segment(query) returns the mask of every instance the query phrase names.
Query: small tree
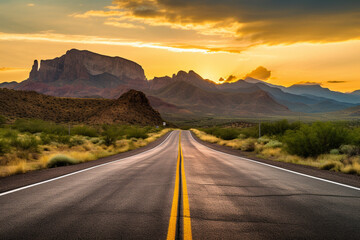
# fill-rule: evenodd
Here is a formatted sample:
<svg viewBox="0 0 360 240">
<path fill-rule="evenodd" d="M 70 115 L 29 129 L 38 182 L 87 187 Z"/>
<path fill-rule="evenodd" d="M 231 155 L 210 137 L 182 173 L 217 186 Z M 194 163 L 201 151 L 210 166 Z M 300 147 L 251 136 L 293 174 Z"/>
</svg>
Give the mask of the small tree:
<svg viewBox="0 0 360 240">
<path fill-rule="evenodd" d="M 105 145 L 109 146 L 111 145 L 115 145 L 117 138 L 118 140 L 119 134 L 119 129 L 114 126 L 104 125 L 103 128 L 104 129 L 102 133 L 102 134 L 104 141 Z"/>
</svg>

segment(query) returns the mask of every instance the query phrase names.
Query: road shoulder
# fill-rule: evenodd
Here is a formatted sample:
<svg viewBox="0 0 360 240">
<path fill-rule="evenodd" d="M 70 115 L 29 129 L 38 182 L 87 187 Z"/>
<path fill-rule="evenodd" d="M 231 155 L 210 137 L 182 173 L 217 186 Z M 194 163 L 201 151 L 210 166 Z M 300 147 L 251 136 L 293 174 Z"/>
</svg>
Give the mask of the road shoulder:
<svg viewBox="0 0 360 240">
<path fill-rule="evenodd" d="M 164 135 L 156 140 L 143 147 L 126 152 L 95 160 L 74 165 L 54 168 L 45 169 L 37 170 L 29 172 L 22 174 L 13 175 L 6 177 L 0 178 L 0 193 L 4 192 L 25 186 L 57 177 L 74 172 L 106 163 L 125 158 L 133 156 L 151 149 L 155 147 L 161 143 L 169 136 L 171 132 L 169 132 Z"/>
<path fill-rule="evenodd" d="M 236 156 L 245 158 L 264 163 L 278 167 L 286 169 L 300 173 L 305 174 L 324 179 L 340 183 L 356 187 L 360 187 L 360 176 L 357 175 L 347 174 L 339 172 L 335 172 L 326 170 L 322 170 L 314 167 L 301 165 L 296 164 L 292 163 L 281 162 L 267 159 L 258 158 L 255 153 L 245 152 L 231 148 L 226 146 L 222 146 L 215 143 L 211 143 L 200 140 L 192 131 L 190 131 L 193 138 L 198 142 L 210 148 L 218 151 Z"/>
</svg>

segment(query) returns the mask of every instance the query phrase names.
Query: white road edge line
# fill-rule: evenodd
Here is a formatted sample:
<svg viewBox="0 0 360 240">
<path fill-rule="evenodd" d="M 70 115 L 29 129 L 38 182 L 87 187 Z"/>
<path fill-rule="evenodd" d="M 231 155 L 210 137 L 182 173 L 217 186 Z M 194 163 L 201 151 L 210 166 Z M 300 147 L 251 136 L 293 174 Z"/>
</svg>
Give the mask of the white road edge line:
<svg viewBox="0 0 360 240">
<path fill-rule="evenodd" d="M 266 166 L 271 167 L 277 169 L 295 174 L 306 177 L 329 183 L 352 189 L 359 191 L 360 191 L 360 188 L 340 183 L 325 179 L 297 172 L 279 167 L 272 165 L 260 162 L 246 158 L 222 152 L 211 148 L 201 143 L 194 138 L 190 131 L 190 135 L 193 140 L 202 146 L 203 146 L 213 151 L 237 158 L 255 163 Z"/>
<path fill-rule="evenodd" d="M 166 139 L 154 148 L 148 150 L 129 157 L 118 159 L 116 160 L 91 167 L 81 170 L 77 171 L 67 174 L 57 177 L 43 181 L 25 186 L 11 190 L 1 193 L 0 192 L 0 197 L 6 195 L 16 192 L 26 189 L 43 184 L 54 181 L 73 175 L 83 172 L 87 171 L 100 167 L 107 165 L 112 164 L 116 162 L 122 161 L 129 158 L 152 151 L 157 148 L 164 144 L 168 139 L 175 131 L 172 131 Z"/>
</svg>

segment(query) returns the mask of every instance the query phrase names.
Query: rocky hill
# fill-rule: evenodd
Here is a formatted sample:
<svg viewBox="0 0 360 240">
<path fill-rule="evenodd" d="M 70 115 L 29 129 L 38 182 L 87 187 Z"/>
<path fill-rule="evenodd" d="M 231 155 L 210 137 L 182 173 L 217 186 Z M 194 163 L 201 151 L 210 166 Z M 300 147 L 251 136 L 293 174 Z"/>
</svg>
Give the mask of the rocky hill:
<svg viewBox="0 0 360 240">
<path fill-rule="evenodd" d="M 5 89 L 0 89 L 0 115 L 8 116 L 10 119 L 23 118 L 34 118 L 57 122 L 85 123 L 92 124 L 110 124 L 114 123 L 146 125 L 160 125 L 163 121 L 159 113 L 151 107 L 145 95 L 141 92 L 135 90 L 131 90 L 122 95 L 120 98 L 111 100 L 107 99 L 92 99 L 66 98 L 54 97 L 37 93 L 33 91 L 21 91 Z"/>
</svg>

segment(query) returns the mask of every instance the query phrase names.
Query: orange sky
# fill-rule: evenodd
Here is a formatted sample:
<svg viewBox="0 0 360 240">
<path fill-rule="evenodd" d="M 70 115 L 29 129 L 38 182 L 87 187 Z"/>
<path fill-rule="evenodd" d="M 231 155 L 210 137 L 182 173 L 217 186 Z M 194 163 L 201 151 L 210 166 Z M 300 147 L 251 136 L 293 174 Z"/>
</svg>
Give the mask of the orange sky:
<svg viewBox="0 0 360 240">
<path fill-rule="evenodd" d="M 69 1 L 41 0 L 34 1 L 12 0 L 2 0 L 0 4 L 0 14 L 2 22 L 0 29 L 0 82 L 9 81 L 20 81 L 26 79 L 34 59 L 51 59 L 62 55 L 71 48 L 85 49 L 112 56 L 120 56 L 134 61 L 142 65 L 149 80 L 156 76 L 171 75 L 180 70 L 193 70 L 205 78 L 216 81 L 221 77 L 226 78 L 231 74 L 240 79 L 261 65 L 271 71 L 271 75 L 267 82 L 287 86 L 300 82 L 315 82 L 336 91 L 352 91 L 360 88 L 360 17 L 359 4 L 349 1 L 338 3 L 334 1 L 305 1 L 295 4 L 280 0 L 272 1 L 272 5 L 249 3 L 249 1 L 202 1 L 198 0 L 188 1 L 142 0 L 114 1 L 78 0 Z"/>
</svg>

